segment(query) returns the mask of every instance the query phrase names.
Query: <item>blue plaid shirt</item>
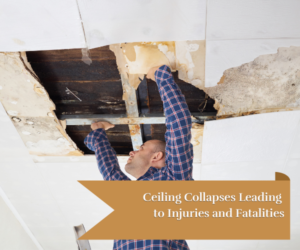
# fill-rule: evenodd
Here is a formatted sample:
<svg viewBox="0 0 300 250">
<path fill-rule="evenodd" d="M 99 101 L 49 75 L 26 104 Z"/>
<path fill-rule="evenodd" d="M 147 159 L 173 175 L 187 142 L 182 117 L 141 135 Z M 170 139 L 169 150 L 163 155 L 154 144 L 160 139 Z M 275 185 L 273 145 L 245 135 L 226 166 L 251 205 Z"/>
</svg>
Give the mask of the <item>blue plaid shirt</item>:
<svg viewBox="0 0 300 250">
<path fill-rule="evenodd" d="M 137 180 L 192 180 L 193 147 L 191 143 L 191 116 L 184 97 L 174 80 L 169 67 L 164 65 L 159 68 L 155 73 L 155 78 L 163 104 L 166 120 L 166 125 L 167 129 L 165 135 L 166 147 L 165 151 L 166 157 L 166 166 L 160 169 L 152 167 L 142 176 Z M 85 139 L 85 143 L 89 149 L 95 152 L 100 172 L 105 180 L 130 180 L 120 169 L 115 151 L 111 146 L 103 129 L 98 129 L 91 132 Z M 145 250 L 188 250 L 189 248 L 185 240 L 115 240 L 113 250 L 130 250 L 128 249 Z"/>
</svg>

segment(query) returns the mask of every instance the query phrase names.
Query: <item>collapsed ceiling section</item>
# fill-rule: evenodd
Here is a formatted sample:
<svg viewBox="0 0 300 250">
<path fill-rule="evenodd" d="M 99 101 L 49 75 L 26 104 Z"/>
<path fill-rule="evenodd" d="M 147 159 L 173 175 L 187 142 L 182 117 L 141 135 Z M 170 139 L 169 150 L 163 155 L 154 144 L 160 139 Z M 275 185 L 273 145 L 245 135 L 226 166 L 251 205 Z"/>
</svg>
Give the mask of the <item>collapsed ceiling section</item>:
<svg viewBox="0 0 300 250">
<path fill-rule="evenodd" d="M 119 125 L 108 131 L 109 140 L 118 154 L 126 154 L 133 149 L 138 149 L 143 141 L 151 139 L 164 139 L 165 130 L 162 105 L 156 83 L 148 79 L 141 81 L 150 68 L 159 64 L 166 64 L 171 67 L 176 82 L 184 94 L 193 117 L 193 143 L 197 150 L 196 158 L 201 162 L 201 152 L 203 132 L 203 122 L 207 120 L 261 113 L 299 109 L 300 103 L 299 63 L 300 55 L 300 25 L 298 18 L 299 1 L 287 0 L 260 1 L 216 0 L 194 0 L 187 2 L 183 0 L 150 1 L 70 0 L 62 2 L 55 0 L 48 4 L 41 5 L 39 0 L 29 0 L 32 7 L 27 14 L 23 11 L 24 5 L 17 0 L 13 0 L 1 7 L 4 11 L 0 18 L 0 26 L 8 22 L 14 28 L 10 29 L 2 28 L 3 32 L 0 44 L 0 51 L 10 51 L 1 54 L 0 99 L 30 152 L 36 155 L 73 155 L 92 154 L 83 143 L 84 138 L 90 131 L 90 124 L 97 119 L 103 119 Z M 24 53 L 17 51 L 27 51 L 28 63 Z"/>
<path fill-rule="evenodd" d="M 2 53 L 1 82 L 0 98 L 30 153 L 36 155 L 78 155 L 94 153 L 86 148 L 83 142 L 84 138 L 91 130 L 89 124 L 98 119 L 112 119 L 117 126 L 107 132 L 110 142 L 118 154 L 127 154 L 133 149 L 138 149 L 144 140 L 155 139 L 164 140 L 163 108 L 155 81 L 148 80 L 141 83 L 142 78 L 151 66 L 151 60 L 155 54 L 159 63 L 170 65 L 174 73 L 175 80 L 186 97 L 189 108 L 194 116 L 193 135 L 193 145 L 197 148 L 195 156 L 196 161 L 201 163 L 203 130 L 203 121 L 213 119 L 214 106 L 218 111 L 217 118 L 287 110 L 299 109 L 299 68 L 300 52 L 299 47 L 280 48 L 277 54 L 260 56 L 252 62 L 226 71 L 222 80 L 216 87 L 205 88 L 203 75 L 204 69 L 203 41 L 192 41 L 188 42 L 158 42 L 117 44 L 90 50 L 91 66 L 82 62 L 81 50 L 69 50 L 28 52 L 28 63 L 25 53 Z M 88 123 L 81 123 L 85 118 Z M 72 120 L 78 123 L 67 123 Z M 195 87 L 195 82 L 200 84 Z M 127 117 L 132 119 L 127 121 Z"/>
<path fill-rule="evenodd" d="M 25 144 L 31 154 L 38 155 L 57 155 L 80 156 L 82 153 L 70 138 L 65 131 L 64 126 L 57 118 L 54 112 L 55 106 L 44 87 L 40 82 L 27 60 L 25 53 L 0 53 L 0 99 L 3 105 Z"/>
<path fill-rule="evenodd" d="M 112 145 L 118 154 L 127 154 L 133 149 L 138 149 L 142 142 L 151 139 L 159 139 L 164 140 L 165 129 L 162 104 L 156 83 L 149 79 L 140 83 L 144 76 L 144 74 L 128 74 L 127 60 L 120 64 L 120 59 L 125 59 L 123 46 L 127 49 L 129 44 L 116 44 L 109 47 L 115 51 L 122 52 L 122 57 L 115 56 L 108 46 L 90 50 L 90 58 L 92 62 L 89 66 L 82 61 L 81 50 L 67 50 L 27 52 L 28 60 L 52 100 L 56 106 L 55 114 L 62 120 L 66 120 L 67 124 L 66 131 L 79 148 L 86 154 L 93 154 L 84 145 L 83 140 L 91 130 L 89 125 L 93 120 L 102 119 L 110 121 L 118 125 L 107 131 L 108 137 Z M 209 116 L 213 119 L 215 112 L 213 100 L 207 97 L 203 91 L 178 78 L 178 73 L 174 71 L 174 79 L 186 97 L 189 108 L 193 115 L 198 116 L 202 110 L 201 117 Z M 163 57 L 167 58 L 164 53 L 171 52 L 174 58 L 172 62 L 176 70 L 176 59 L 175 42 L 166 42 L 157 44 L 149 43 L 135 43 L 133 47 L 137 45 L 144 46 L 147 51 L 148 46 L 160 53 Z M 203 129 L 195 124 L 193 128 L 193 141 L 199 148 Z M 85 124 L 77 122 L 86 118 L 89 121 Z M 159 44 L 163 44 L 164 52 L 158 49 L 163 47 Z M 195 117 L 194 121 L 204 123 Z M 72 125 L 71 120 L 77 123 Z M 130 60 L 134 55 L 129 55 Z M 149 119 L 147 121 L 137 119 Z"/>
<path fill-rule="evenodd" d="M 258 113 L 295 110 L 300 109 L 300 47 L 292 47 L 288 48 L 279 48 L 276 54 L 258 56 L 253 62 L 247 63 L 237 67 L 226 70 L 218 86 L 206 88 L 205 92 L 216 101 L 215 107 L 218 111 L 218 117 L 239 116 Z"/>
</svg>

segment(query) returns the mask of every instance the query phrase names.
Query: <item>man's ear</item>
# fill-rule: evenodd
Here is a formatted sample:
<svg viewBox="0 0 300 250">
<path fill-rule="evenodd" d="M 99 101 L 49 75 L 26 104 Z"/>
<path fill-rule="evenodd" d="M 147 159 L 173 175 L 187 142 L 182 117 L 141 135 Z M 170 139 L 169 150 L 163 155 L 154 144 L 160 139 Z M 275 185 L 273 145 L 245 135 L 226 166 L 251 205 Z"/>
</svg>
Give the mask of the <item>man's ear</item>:
<svg viewBox="0 0 300 250">
<path fill-rule="evenodd" d="M 164 158 L 164 156 L 163 152 L 157 152 L 155 153 L 154 154 L 154 155 L 152 159 L 152 162 L 157 162 Z"/>
</svg>

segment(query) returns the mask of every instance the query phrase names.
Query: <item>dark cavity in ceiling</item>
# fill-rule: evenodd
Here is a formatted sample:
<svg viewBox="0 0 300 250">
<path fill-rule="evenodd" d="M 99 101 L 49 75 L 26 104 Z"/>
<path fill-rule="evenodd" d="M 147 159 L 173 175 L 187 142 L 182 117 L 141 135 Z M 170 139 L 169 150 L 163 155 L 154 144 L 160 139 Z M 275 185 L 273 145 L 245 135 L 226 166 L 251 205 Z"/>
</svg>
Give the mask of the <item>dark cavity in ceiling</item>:
<svg viewBox="0 0 300 250">
<path fill-rule="evenodd" d="M 42 51 L 27 52 L 28 60 L 56 106 L 56 114 L 60 119 L 65 115 L 76 116 L 96 114 L 116 114 L 114 115 L 126 114 L 126 109 L 124 101 L 122 99 L 123 91 L 120 76 L 117 68 L 115 54 L 109 50 L 109 46 L 102 47 L 90 50 L 90 54 L 92 61 L 92 65 L 87 65 L 81 60 L 82 56 L 81 49 Z M 145 84 L 140 84 L 137 93 L 138 105 L 140 114 L 144 114 L 163 113 L 163 106 L 161 101 L 156 83 L 150 80 Z M 118 154 L 128 154 L 132 149 L 132 145 L 128 125 L 117 125 L 115 128 L 108 130 L 107 135 L 112 146 Z M 173 75 L 176 82 L 185 96 L 191 112 L 199 112 L 199 105 L 205 100 L 205 93 L 197 88 L 179 79 L 176 71 Z M 72 139 L 85 154 L 95 154 L 84 145 L 83 140 L 91 130 L 90 126 L 67 126 L 67 132 Z M 153 125 L 141 125 L 142 131 L 143 141 L 154 139 L 164 140 L 165 125 L 161 124 Z M 209 98 L 203 113 L 216 112 L 213 106 L 215 101 Z M 66 88 L 72 91 L 81 101 L 71 94 L 67 94 Z"/>
</svg>

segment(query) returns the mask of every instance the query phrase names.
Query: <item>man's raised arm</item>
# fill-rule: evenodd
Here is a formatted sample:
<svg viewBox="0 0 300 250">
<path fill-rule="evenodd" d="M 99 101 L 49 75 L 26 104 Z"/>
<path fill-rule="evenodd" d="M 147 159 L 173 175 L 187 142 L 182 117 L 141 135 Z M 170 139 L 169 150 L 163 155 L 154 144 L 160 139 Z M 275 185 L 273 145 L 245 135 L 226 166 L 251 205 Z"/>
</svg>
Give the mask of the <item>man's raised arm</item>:
<svg viewBox="0 0 300 250">
<path fill-rule="evenodd" d="M 89 135 L 85 138 L 84 142 L 89 149 L 95 152 L 99 170 L 102 175 L 104 180 L 130 180 L 121 170 L 117 158 L 116 153 L 113 148 L 112 148 L 105 132 L 105 130 L 115 126 L 111 124 L 106 122 L 100 122 L 92 124 L 93 131 L 89 133 Z"/>
<path fill-rule="evenodd" d="M 173 174 L 175 180 L 192 180 L 193 147 L 191 143 L 191 128 L 192 124 L 191 120 L 191 116 L 184 96 L 175 82 L 168 66 L 165 65 L 158 68 L 155 72 L 155 78 L 163 104 L 165 116 L 166 116 L 166 125 L 167 129 L 165 134 L 166 148 L 166 161 L 167 167 L 171 174 Z"/>
</svg>

